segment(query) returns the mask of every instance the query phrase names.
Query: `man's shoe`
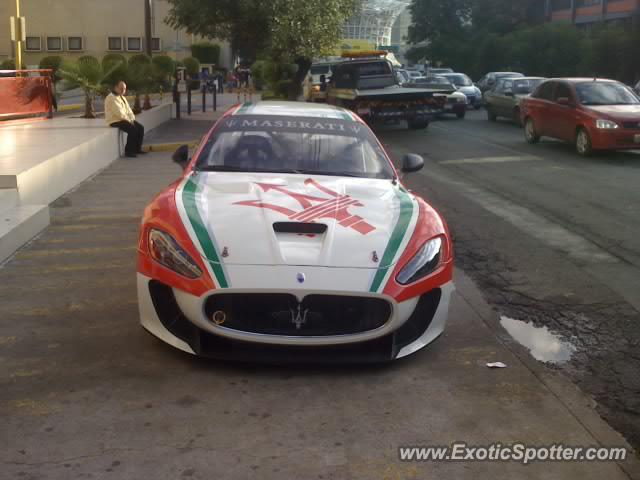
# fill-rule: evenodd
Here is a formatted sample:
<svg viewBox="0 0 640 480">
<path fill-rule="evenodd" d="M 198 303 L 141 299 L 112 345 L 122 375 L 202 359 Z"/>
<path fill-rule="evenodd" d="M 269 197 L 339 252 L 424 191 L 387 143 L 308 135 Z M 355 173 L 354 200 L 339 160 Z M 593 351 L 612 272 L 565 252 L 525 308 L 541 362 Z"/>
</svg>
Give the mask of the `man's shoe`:
<svg viewBox="0 0 640 480">
<path fill-rule="evenodd" d="M 136 154 L 130 153 L 125 153 L 125 157 L 132 158 L 136 158 L 137 156 Z"/>
</svg>

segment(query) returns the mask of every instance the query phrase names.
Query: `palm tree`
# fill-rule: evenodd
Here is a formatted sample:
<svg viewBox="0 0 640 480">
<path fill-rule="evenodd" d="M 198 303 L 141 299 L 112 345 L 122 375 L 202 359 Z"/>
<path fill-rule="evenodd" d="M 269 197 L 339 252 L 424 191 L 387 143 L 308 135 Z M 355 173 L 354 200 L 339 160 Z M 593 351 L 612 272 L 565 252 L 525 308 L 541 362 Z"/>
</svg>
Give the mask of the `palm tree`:
<svg viewBox="0 0 640 480">
<path fill-rule="evenodd" d="M 105 71 L 98 60 L 92 56 L 82 56 L 74 63 L 65 62 L 58 72 L 64 81 L 63 91 L 78 88 L 83 90 L 85 97 L 85 111 L 83 117 L 91 119 L 96 118 L 94 103 L 96 95 L 101 94 L 105 94 L 106 90 L 103 84 L 104 79 L 110 75 L 119 65 L 114 65 L 107 71 Z"/>
</svg>

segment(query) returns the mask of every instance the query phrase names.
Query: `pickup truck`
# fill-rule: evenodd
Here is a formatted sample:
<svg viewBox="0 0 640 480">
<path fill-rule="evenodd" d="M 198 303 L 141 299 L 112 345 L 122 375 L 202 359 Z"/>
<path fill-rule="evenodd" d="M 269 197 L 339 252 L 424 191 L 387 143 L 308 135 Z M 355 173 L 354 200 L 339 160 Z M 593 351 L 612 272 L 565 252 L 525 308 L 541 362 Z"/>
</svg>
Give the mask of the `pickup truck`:
<svg viewBox="0 0 640 480">
<path fill-rule="evenodd" d="M 430 119 L 443 110 L 447 95 L 453 91 L 428 88 L 410 88 L 399 85 L 391 62 L 382 56 L 373 55 L 369 57 L 350 59 L 334 65 L 332 78 L 327 90 L 327 103 L 343 107 L 353 111 L 370 124 L 398 122 L 405 120 L 410 129 L 423 129 L 427 127 Z"/>
</svg>

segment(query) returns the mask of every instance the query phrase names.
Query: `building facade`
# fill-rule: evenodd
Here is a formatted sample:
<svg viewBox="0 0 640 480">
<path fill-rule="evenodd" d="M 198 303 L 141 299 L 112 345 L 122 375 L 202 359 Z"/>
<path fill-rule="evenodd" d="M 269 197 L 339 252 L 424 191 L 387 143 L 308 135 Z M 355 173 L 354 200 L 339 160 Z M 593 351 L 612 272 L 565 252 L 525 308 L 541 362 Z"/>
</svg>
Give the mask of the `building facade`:
<svg viewBox="0 0 640 480">
<path fill-rule="evenodd" d="M 623 25 L 629 24 L 640 17 L 640 0 L 545 0 L 545 17 L 547 21 L 560 21 L 571 22 L 577 25 L 587 26 L 599 22 L 604 22 Z"/>
<path fill-rule="evenodd" d="M 343 39 L 365 40 L 375 47 L 391 45 L 392 30 L 395 22 L 406 7 L 410 4 L 410 0 L 364 0 L 360 9 L 359 13 L 346 22 L 343 28 Z"/>
<path fill-rule="evenodd" d="M 119 53 L 126 56 L 145 52 L 145 31 L 144 2 L 139 0 L 21 0 L 21 13 L 26 22 L 26 40 L 23 44 L 23 63 L 29 68 L 36 68 L 42 57 L 53 55 L 73 58 L 91 54 L 99 59 L 107 53 Z M 152 54 L 163 54 L 179 60 L 191 56 L 190 45 L 204 40 L 172 28 L 164 22 L 169 9 L 169 3 L 165 0 L 151 0 Z M 15 1 L 3 0 L 0 5 L 0 61 L 14 57 L 14 45 L 11 38 L 9 16 L 15 16 Z M 221 45 L 220 63 L 222 67 L 232 67 L 233 60 L 229 46 L 224 42 L 214 41 Z"/>
</svg>

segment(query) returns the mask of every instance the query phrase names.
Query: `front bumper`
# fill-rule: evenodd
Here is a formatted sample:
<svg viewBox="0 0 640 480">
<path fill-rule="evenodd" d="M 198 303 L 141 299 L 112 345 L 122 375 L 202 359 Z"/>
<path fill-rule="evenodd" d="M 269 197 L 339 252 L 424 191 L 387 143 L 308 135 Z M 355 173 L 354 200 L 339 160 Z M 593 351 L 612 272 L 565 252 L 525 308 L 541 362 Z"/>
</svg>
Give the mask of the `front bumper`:
<svg viewBox="0 0 640 480">
<path fill-rule="evenodd" d="M 640 129 L 626 129 L 622 128 L 610 130 L 592 128 L 590 132 L 592 145 L 593 149 L 598 150 L 640 150 Z"/>
<path fill-rule="evenodd" d="M 138 295 L 141 323 L 145 329 L 168 344 L 186 352 L 205 357 L 276 363 L 288 363 L 292 361 L 308 363 L 375 363 L 388 361 L 412 354 L 435 340 L 444 330 L 448 314 L 450 296 L 455 287 L 450 282 L 419 297 L 400 303 L 390 300 L 393 312 L 384 327 L 358 334 L 309 337 L 267 335 L 233 330 L 217 325 L 205 315 L 206 300 L 216 291 L 209 292 L 199 297 L 169 287 L 138 272 Z M 229 288 L 217 293 L 232 293 Z M 303 296 L 305 292 L 297 292 Z"/>
</svg>

